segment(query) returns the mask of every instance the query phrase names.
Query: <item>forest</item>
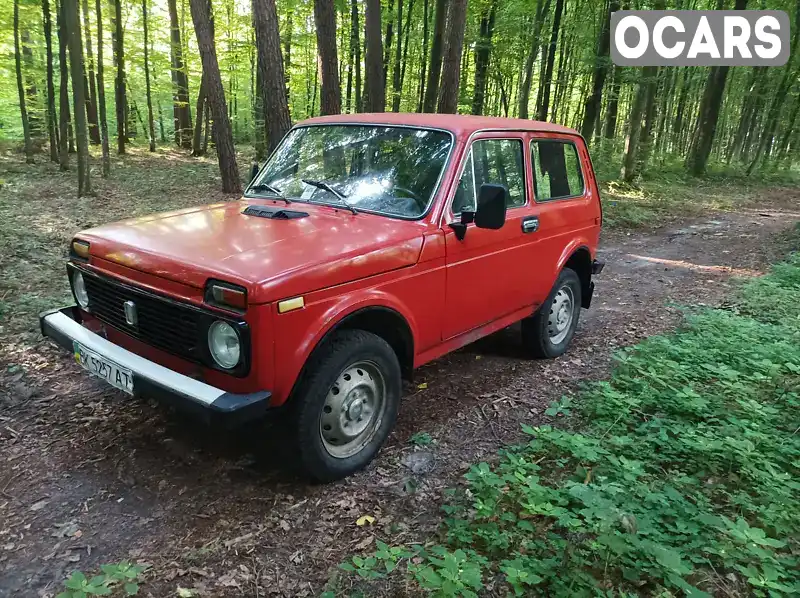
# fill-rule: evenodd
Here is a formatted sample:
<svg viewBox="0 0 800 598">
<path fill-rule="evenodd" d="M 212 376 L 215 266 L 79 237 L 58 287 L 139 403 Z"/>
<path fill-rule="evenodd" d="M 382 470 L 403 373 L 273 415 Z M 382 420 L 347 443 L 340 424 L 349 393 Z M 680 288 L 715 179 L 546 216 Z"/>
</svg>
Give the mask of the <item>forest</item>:
<svg viewBox="0 0 800 598">
<path fill-rule="evenodd" d="M 800 109 L 800 0 L 671 0 L 605 0 L 315 0 L 313 4 L 294 0 L 36 0 L 2 0 L 7 8 L 0 12 L 0 86 L 0 141 L 24 153 L 27 163 L 49 160 L 77 173 L 79 195 L 92 195 L 92 176 L 112 177 L 110 153 L 125 154 L 129 147 L 173 147 L 194 156 L 217 155 L 224 192 L 239 193 L 244 176 L 236 162 L 263 161 L 293 123 L 321 114 L 392 111 L 478 114 L 550 121 L 576 128 L 590 142 L 598 169 L 629 183 L 650 169 L 678 165 L 689 175 L 702 175 L 710 170 L 751 174 L 789 170 L 800 160 L 800 127 L 795 127 Z M 610 12 L 625 9 L 777 9 L 786 11 L 792 20 L 790 60 L 784 67 L 619 67 L 610 62 Z"/>
</svg>

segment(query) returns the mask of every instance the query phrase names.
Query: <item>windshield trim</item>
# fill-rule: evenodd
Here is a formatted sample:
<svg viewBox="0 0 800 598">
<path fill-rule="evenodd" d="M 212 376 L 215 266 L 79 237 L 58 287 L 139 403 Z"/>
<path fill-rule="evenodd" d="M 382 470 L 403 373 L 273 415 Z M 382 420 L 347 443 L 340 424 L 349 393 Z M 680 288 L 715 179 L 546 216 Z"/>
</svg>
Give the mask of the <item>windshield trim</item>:
<svg viewBox="0 0 800 598">
<path fill-rule="evenodd" d="M 289 134 L 298 129 L 316 127 L 347 126 L 399 128 L 446 133 L 450 138 L 450 146 L 437 180 L 429 198 L 424 211 L 418 216 L 404 216 L 394 213 L 367 209 L 355 206 L 359 213 L 378 215 L 400 220 L 411 221 L 418 221 L 423 219 L 430 213 L 435 199 L 439 193 L 445 176 L 450 166 L 456 143 L 456 135 L 450 130 L 444 128 L 374 122 L 347 121 L 343 122 L 301 123 L 294 126 L 287 132 L 276 147 L 276 149 L 282 145 Z M 242 197 L 254 199 L 281 199 L 281 197 L 253 193 L 248 195 L 249 189 L 269 165 L 275 154 L 274 150 L 259 171 L 258 175 L 248 185 Z M 337 202 L 308 201 L 298 198 L 291 198 L 292 203 L 301 203 L 313 205 L 323 205 L 329 207 L 348 209 L 345 205 Z"/>
</svg>

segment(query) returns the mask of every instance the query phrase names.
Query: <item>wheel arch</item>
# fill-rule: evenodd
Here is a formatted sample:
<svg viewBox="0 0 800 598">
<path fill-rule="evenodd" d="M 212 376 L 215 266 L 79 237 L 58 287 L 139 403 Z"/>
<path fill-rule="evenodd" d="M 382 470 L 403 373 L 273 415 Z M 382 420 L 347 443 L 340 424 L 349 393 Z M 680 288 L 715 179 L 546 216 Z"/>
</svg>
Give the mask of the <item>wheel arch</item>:
<svg viewBox="0 0 800 598">
<path fill-rule="evenodd" d="M 559 273 L 565 268 L 569 268 L 576 272 L 581 283 L 582 307 L 588 308 L 591 297 L 592 255 L 588 246 L 584 244 L 577 244 L 567 248 L 561 258 L 558 270 Z"/>
</svg>

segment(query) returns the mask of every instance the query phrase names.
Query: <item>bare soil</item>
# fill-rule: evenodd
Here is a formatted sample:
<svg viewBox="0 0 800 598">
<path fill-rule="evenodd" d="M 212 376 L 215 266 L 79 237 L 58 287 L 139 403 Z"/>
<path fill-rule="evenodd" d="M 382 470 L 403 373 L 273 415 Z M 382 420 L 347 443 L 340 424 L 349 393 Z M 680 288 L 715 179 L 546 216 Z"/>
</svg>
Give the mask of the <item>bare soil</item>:
<svg viewBox="0 0 800 598">
<path fill-rule="evenodd" d="M 679 325 L 684 305 L 718 305 L 738 278 L 756 275 L 788 249 L 779 234 L 800 218 L 800 190 L 780 189 L 751 198 L 750 207 L 720 212 L 646 232 L 605 232 L 601 255 L 607 265 L 598 279 L 592 309 L 584 310 L 574 343 L 567 355 L 552 361 L 529 360 L 522 354 L 517 327 L 508 328 L 422 368 L 408 386 L 397 428 L 378 458 L 365 471 L 333 485 L 309 485 L 282 467 L 283 455 L 268 425 L 244 434 L 211 429 L 154 403 L 132 400 L 88 377 L 62 352 L 43 339 L 30 346 L 4 338 L 0 364 L 0 596 L 50 596 L 60 592 L 62 579 L 74 568 L 89 572 L 104 563 L 127 559 L 151 564 L 142 595 L 174 596 L 177 587 L 194 588 L 202 596 L 317 595 L 340 563 L 350 554 L 372 548 L 375 538 L 390 542 L 423 542 L 437 530 L 444 489 L 455 486 L 470 463 L 491 458 L 500 445 L 520 439 L 520 423 L 557 423 L 543 413 L 550 402 L 610 373 L 613 351 Z M 434 442 L 416 447 L 409 438 L 425 431 Z M 356 524 L 362 515 L 372 515 L 374 523 Z"/>
</svg>

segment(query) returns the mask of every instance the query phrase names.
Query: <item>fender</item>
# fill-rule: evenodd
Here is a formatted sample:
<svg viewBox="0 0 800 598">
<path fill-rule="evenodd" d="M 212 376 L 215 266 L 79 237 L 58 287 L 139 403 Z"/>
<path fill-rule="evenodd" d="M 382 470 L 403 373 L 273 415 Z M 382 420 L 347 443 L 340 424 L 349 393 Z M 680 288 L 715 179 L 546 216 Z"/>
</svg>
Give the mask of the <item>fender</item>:
<svg viewBox="0 0 800 598">
<path fill-rule="evenodd" d="M 278 333 L 276 337 L 285 339 L 286 344 L 282 347 L 275 346 L 275 386 L 272 403 L 275 407 L 285 402 L 308 359 L 312 353 L 342 322 L 360 312 L 373 308 L 381 308 L 395 313 L 405 321 L 409 328 L 414 344 L 418 336 L 418 327 L 413 314 L 400 299 L 378 288 L 370 288 L 308 304 L 305 309 L 295 312 L 296 316 L 302 315 L 302 326 L 299 317 L 292 327 L 292 334 L 287 337 Z M 281 358 L 279 354 L 287 349 L 292 353 Z M 293 314 L 275 314 L 276 320 Z M 279 330 L 282 326 L 275 325 L 274 330 Z"/>
<path fill-rule="evenodd" d="M 571 240 L 566 246 L 559 257 L 556 268 L 552 275 L 552 281 L 551 288 L 558 276 L 564 267 L 566 263 L 577 250 L 584 249 L 589 253 L 590 261 L 594 257 L 591 252 L 589 240 L 584 236 L 580 236 Z"/>
</svg>

